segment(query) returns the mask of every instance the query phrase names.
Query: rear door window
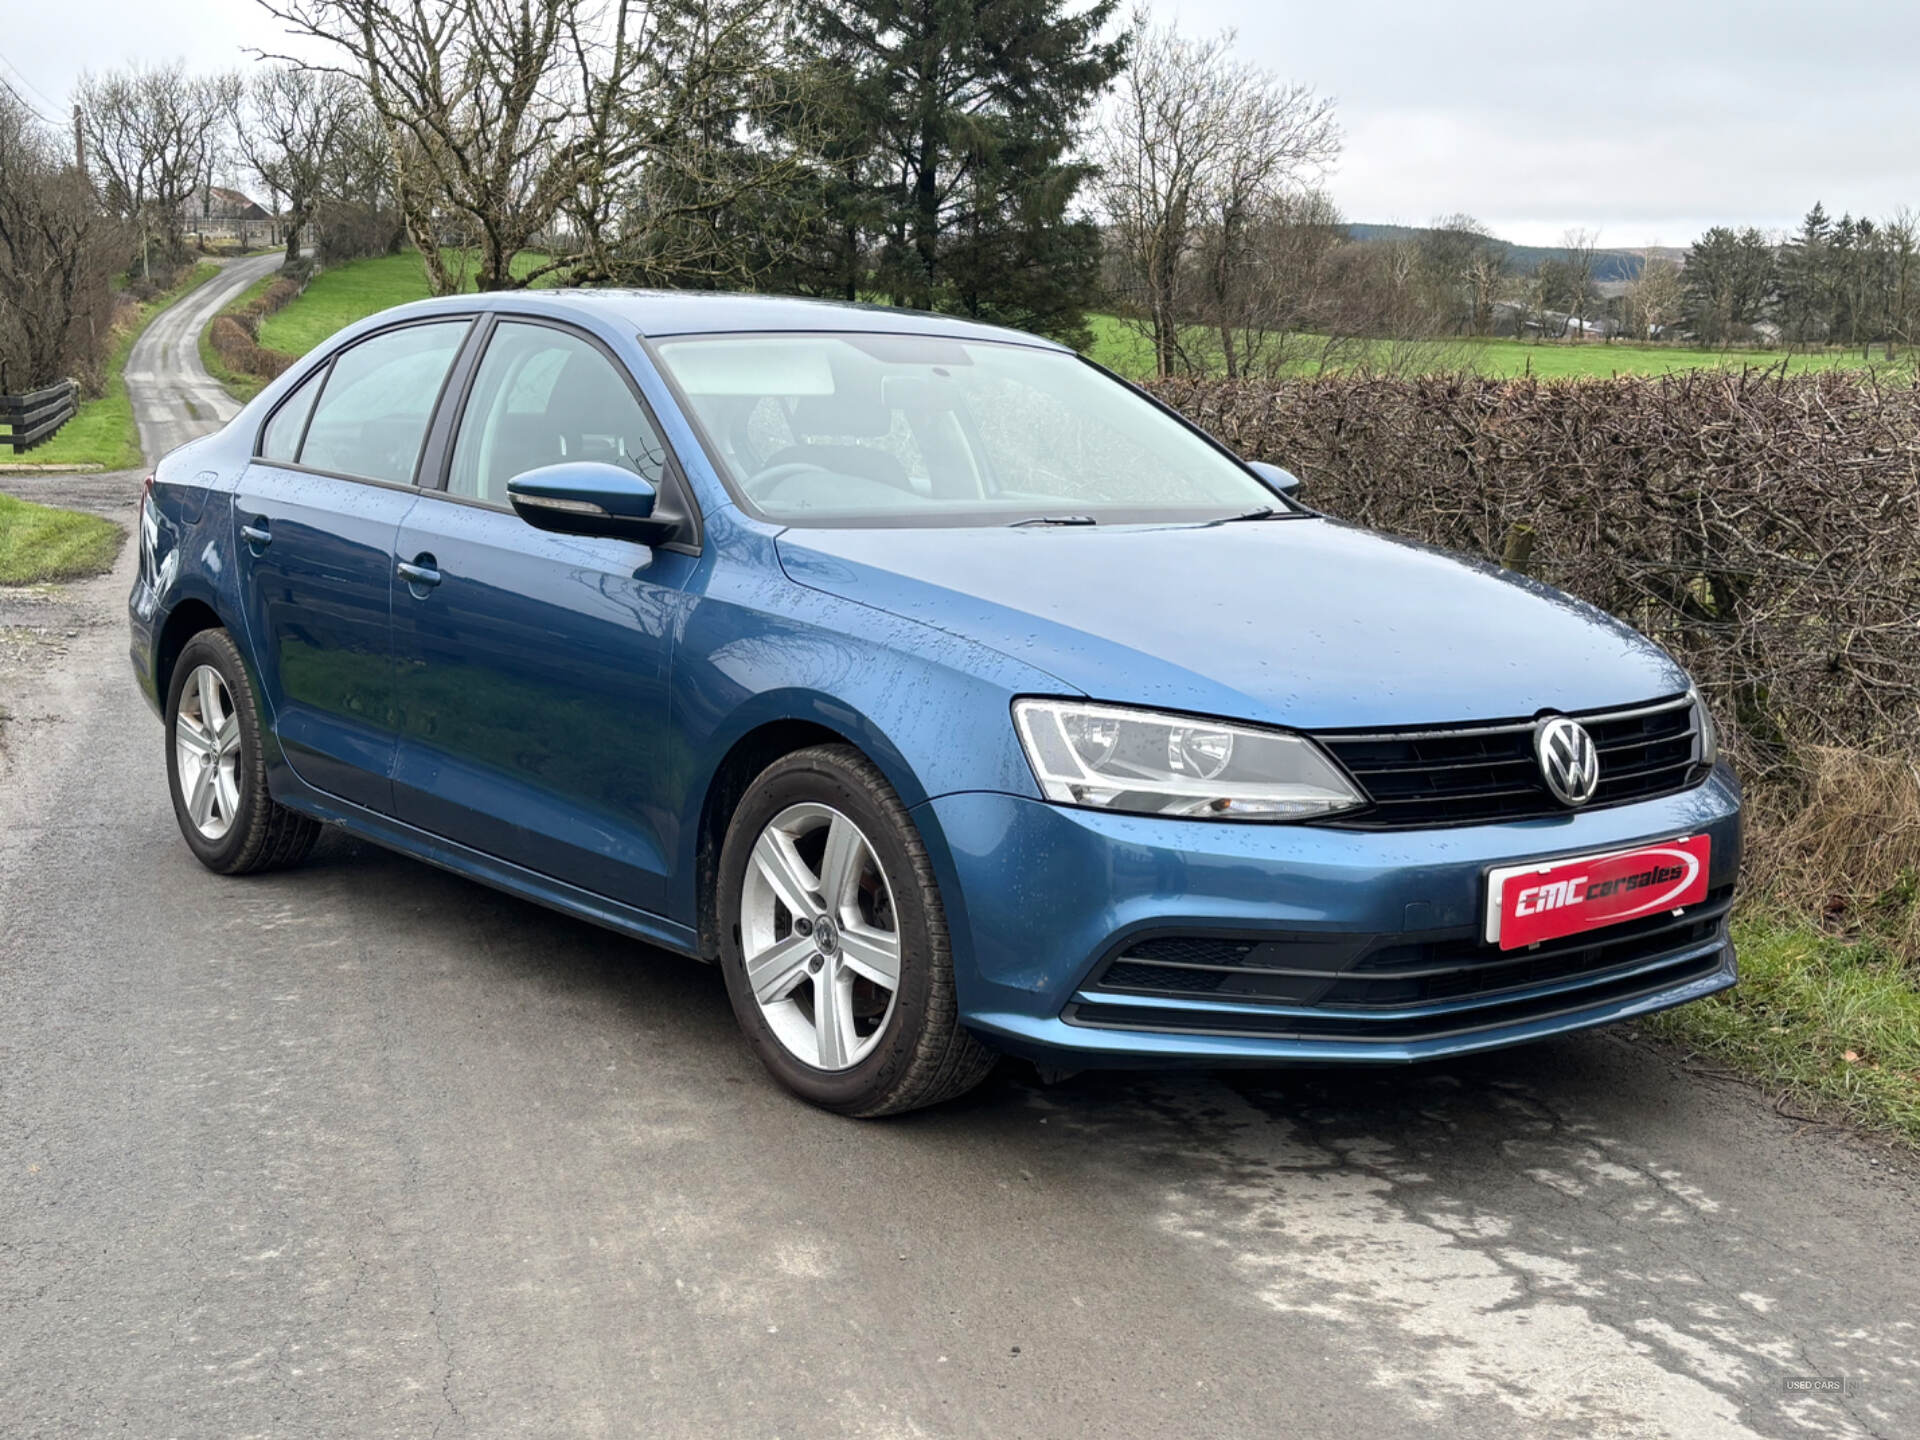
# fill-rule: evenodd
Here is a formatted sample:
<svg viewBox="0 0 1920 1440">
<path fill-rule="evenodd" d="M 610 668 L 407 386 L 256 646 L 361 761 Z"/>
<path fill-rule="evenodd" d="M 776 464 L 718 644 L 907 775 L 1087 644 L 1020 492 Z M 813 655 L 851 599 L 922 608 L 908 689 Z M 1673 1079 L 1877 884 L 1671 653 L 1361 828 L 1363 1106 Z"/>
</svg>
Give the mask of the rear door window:
<svg viewBox="0 0 1920 1440">
<path fill-rule="evenodd" d="M 449 370 L 471 324 L 463 319 L 409 326 L 372 337 L 339 354 L 330 369 L 297 458 L 301 466 L 337 474 L 402 484 L 412 481 L 433 411 Z"/>
</svg>

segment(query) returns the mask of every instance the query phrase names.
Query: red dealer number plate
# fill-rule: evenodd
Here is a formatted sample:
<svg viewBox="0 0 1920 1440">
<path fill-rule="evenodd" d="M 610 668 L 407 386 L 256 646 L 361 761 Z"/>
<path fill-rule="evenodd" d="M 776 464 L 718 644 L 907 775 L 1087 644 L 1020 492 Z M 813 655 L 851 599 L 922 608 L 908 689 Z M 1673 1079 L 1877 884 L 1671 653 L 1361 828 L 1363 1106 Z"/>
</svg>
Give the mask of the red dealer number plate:
<svg viewBox="0 0 1920 1440">
<path fill-rule="evenodd" d="M 1703 835 L 1621 851 L 1549 862 L 1498 868 L 1490 871 L 1486 938 L 1505 951 L 1692 905 L 1706 898 L 1711 838 Z"/>
</svg>

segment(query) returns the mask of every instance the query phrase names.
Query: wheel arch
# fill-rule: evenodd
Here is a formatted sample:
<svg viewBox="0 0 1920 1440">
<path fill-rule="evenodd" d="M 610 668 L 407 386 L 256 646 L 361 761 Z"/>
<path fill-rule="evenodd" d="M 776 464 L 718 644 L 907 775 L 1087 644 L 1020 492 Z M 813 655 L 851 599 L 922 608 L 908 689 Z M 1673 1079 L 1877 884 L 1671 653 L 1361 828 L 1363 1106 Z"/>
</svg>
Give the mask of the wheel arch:
<svg viewBox="0 0 1920 1440">
<path fill-rule="evenodd" d="M 720 852 L 728 825 L 755 778 L 782 757 L 818 745 L 845 745 L 855 750 L 885 770 L 889 768 L 852 737 L 818 720 L 790 716 L 762 722 L 737 738 L 714 767 L 701 803 L 694 852 L 695 897 L 700 958 L 715 962 L 719 958 L 718 873 Z"/>
<path fill-rule="evenodd" d="M 155 646 L 154 663 L 155 692 L 163 711 L 167 705 L 174 668 L 180 655 L 193 636 L 210 629 L 226 629 L 239 646 L 240 639 L 210 602 L 195 595 L 181 599 L 169 610 Z"/>
</svg>

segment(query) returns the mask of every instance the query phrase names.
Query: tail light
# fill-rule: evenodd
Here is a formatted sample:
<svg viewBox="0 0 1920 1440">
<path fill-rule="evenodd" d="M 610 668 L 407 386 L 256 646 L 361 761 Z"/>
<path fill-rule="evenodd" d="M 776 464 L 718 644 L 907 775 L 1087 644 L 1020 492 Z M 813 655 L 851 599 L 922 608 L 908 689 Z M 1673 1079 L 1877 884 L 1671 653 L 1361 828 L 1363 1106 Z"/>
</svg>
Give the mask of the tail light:
<svg viewBox="0 0 1920 1440">
<path fill-rule="evenodd" d="M 155 573 L 159 530 L 156 508 L 153 498 L 155 475 L 149 472 L 143 482 L 139 507 L 140 547 L 140 560 L 143 574 L 150 578 Z"/>
</svg>

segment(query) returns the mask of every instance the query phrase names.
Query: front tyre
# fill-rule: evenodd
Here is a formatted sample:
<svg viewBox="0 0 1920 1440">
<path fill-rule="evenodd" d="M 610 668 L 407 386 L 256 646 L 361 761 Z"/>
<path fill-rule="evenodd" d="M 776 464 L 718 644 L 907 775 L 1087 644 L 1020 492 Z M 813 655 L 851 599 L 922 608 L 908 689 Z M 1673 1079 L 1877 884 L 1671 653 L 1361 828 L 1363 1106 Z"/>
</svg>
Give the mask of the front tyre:
<svg viewBox="0 0 1920 1440">
<path fill-rule="evenodd" d="M 718 879 L 722 966 L 736 1018 L 766 1067 L 786 1086 L 818 1106 L 855 1116 L 878 1116 L 928 1106 L 961 1094 L 986 1078 L 997 1058 L 959 1024 L 946 920 L 925 848 L 905 808 L 875 766 L 850 746 L 818 746 L 784 757 L 758 776 L 732 818 L 721 854 Z"/>
<path fill-rule="evenodd" d="M 309 852 L 320 830 L 316 822 L 278 805 L 269 795 L 255 693 L 240 653 L 225 630 L 209 629 L 190 638 L 174 667 L 166 711 L 167 760 L 171 794 L 178 824 L 190 849 L 206 868 L 222 874 L 252 873 L 297 863 Z"/>
</svg>

